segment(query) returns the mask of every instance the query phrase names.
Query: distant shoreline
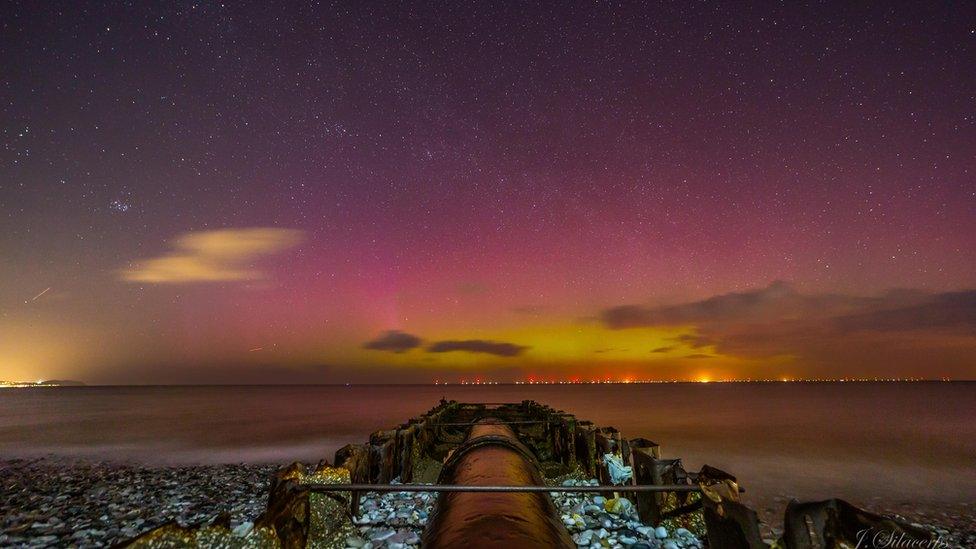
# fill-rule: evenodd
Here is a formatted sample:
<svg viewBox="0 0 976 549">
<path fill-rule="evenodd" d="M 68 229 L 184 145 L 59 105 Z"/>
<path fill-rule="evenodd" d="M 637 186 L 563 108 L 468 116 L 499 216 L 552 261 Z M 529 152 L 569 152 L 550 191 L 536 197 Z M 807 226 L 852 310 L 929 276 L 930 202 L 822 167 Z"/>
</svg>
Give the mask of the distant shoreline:
<svg viewBox="0 0 976 549">
<path fill-rule="evenodd" d="M 692 385 L 696 386 L 745 384 L 750 385 L 779 385 L 802 384 L 812 385 L 847 384 L 957 384 L 976 383 L 976 379 L 921 379 L 907 380 L 903 379 L 879 380 L 870 379 L 846 380 L 731 380 L 695 381 L 691 380 L 655 381 L 556 382 L 480 382 L 422 383 L 190 383 L 132 384 L 88 383 L 76 381 L 34 383 L 30 382 L 14 382 L 0 381 L 0 389 L 61 388 L 186 387 L 432 387 L 555 386 L 561 387 L 574 386 L 617 385 Z"/>
</svg>

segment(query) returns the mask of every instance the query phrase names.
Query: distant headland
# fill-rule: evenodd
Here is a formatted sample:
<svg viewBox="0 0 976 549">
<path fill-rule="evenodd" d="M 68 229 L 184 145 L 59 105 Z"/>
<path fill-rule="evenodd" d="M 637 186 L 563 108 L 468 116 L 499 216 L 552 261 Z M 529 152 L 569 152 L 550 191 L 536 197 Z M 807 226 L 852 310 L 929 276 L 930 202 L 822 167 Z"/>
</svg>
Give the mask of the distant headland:
<svg viewBox="0 0 976 549">
<path fill-rule="evenodd" d="M 4 388 L 11 387 L 15 388 L 34 387 L 48 387 L 71 386 L 86 386 L 84 382 L 73 380 L 51 379 L 53 380 L 23 381 L 0 381 L 0 388 Z"/>
</svg>

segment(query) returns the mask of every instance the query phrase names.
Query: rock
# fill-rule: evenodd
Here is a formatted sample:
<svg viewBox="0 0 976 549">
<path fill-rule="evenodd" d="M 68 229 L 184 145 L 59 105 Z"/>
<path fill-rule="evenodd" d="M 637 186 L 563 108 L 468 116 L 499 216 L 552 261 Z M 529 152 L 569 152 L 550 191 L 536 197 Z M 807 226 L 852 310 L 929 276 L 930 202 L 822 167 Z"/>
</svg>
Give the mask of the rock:
<svg viewBox="0 0 976 549">
<path fill-rule="evenodd" d="M 351 536 L 346 538 L 346 546 L 354 548 L 362 548 L 367 542 L 363 539 L 357 536 Z"/>
<path fill-rule="evenodd" d="M 577 545 L 582 546 L 587 546 L 589 545 L 594 534 L 594 530 L 584 530 L 572 536 Z"/>
<path fill-rule="evenodd" d="M 376 541 L 382 541 L 387 539 L 395 535 L 397 531 L 390 529 L 376 529 L 371 533 L 370 540 L 375 542 Z"/>
<path fill-rule="evenodd" d="M 616 514 L 623 514 L 628 515 L 633 512 L 633 505 L 627 498 L 619 497 L 606 501 L 605 505 L 605 509 L 609 512 Z"/>
<path fill-rule="evenodd" d="M 669 540 L 663 543 L 663 549 L 679 549 L 678 545 L 675 541 Z"/>
<path fill-rule="evenodd" d="M 636 544 L 638 541 L 638 539 L 633 537 L 629 537 L 624 535 L 619 538 L 620 543 L 626 546 L 630 546 Z"/>
<path fill-rule="evenodd" d="M 659 539 L 664 539 L 668 537 L 668 533 L 666 529 L 662 526 L 660 526 L 655 529 L 655 537 Z"/>
</svg>

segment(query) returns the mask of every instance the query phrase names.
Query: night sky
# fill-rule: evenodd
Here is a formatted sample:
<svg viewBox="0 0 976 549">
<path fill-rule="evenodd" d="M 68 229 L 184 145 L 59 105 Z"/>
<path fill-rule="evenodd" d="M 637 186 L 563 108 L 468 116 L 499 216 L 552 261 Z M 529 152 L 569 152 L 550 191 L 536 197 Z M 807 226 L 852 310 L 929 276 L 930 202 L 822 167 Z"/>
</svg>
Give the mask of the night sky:
<svg viewBox="0 0 976 549">
<path fill-rule="evenodd" d="M 800 3 L 624 5 L 506 3 L 273 5 L 266 2 L 210 4 L 11 2 L 0 8 L 0 379 L 66 378 L 109 383 L 363 382 L 493 380 L 800 378 L 859 376 L 976 378 L 976 4 L 963 2 Z"/>
</svg>

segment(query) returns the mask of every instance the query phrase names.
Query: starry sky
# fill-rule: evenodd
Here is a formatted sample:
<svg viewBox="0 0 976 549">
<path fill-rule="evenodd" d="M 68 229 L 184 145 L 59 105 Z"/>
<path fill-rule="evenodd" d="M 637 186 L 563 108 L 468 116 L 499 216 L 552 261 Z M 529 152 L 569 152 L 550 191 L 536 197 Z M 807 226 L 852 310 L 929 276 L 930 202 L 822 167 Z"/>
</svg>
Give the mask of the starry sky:
<svg viewBox="0 0 976 549">
<path fill-rule="evenodd" d="M 976 8 L 965 2 L 802 3 L 397 3 L 114 3 L 13 1 L 0 8 L 0 379 L 79 379 L 92 383 L 300 383 L 638 379 L 873 377 L 976 378 Z"/>
</svg>

